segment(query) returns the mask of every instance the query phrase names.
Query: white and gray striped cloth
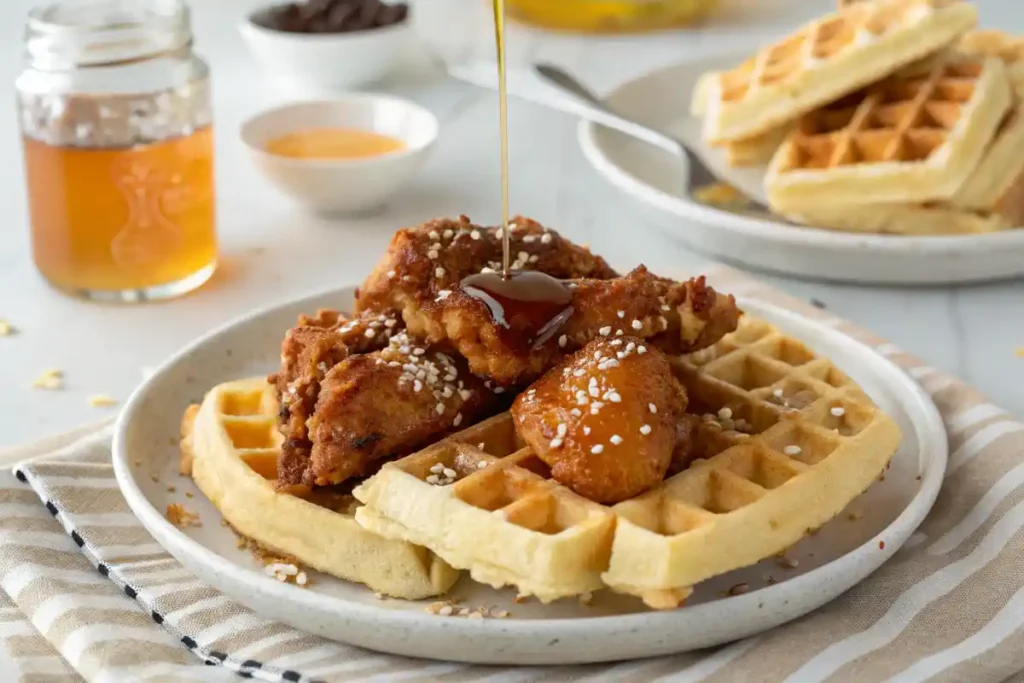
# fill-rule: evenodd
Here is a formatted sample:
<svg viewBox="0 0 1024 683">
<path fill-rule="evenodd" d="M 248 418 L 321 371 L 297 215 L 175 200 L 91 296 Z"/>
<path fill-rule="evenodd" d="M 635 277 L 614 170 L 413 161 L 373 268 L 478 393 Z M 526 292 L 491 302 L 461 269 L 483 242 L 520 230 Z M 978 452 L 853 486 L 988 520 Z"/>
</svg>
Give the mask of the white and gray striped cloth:
<svg viewBox="0 0 1024 683">
<path fill-rule="evenodd" d="M 815 613 L 776 630 L 716 650 L 620 664 L 566 667 L 498 668 L 427 662 L 373 653 L 324 640 L 258 616 L 198 581 L 160 548 L 135 519 L 118 491 L 111 466 L 109 427 L 100 427 L 1 455 L 0 459 L 37 456 L 0 480 L 0 634 L 8 663 L 24 683 L 163 681 L 227 681 L 240 675 L 266 681 L 444 681 L 503 683 L 531 681 L 665 681 L 694 682 L 773 681 L 810 682 L 939 681 L 981 683 L 1024 680 L 1024 490 L 1024 425 L 961 383 L 825 312 L 775 293 L 743 276 L 725 273 L 715 277 L 715 284 L 733 292 L 757 291 L 758 296 L 805 313 L 869 343 L 903 366 L 932 395 L 944 417 L 951 443 L 951 462 L 944 489 L 916 539 L 862 584 Z"/>
</svg>

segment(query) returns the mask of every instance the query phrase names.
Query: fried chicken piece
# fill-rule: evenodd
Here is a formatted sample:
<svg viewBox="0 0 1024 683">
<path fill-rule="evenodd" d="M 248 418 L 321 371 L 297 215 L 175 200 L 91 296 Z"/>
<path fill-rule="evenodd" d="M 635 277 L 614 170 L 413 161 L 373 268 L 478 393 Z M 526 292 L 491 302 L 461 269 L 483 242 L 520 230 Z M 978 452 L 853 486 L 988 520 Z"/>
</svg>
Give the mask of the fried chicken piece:
<svg viewBox="0 0 1024 683">
<path fill-rule="evenodd" d="M 500 227 L 488 228 L 475 225 L 463 215 L 458 220 L 436 219 L 414 228 L 401 229 L 395 233 L 386 253 L 357 293 L 356 311 L 415 310 L 435 300 L 440 292 L 452 290 L 464 277 L 489 269 L 500 272 L 502 265 L 502 231 Z M 617 276 L 604 260 L 534 221 L 517 215 L 510 223 L 511 265 L 514 270 L 537 270 L 561 279 L 579 278 L 606 279 Z"/>
<path fill-rule="evenodd" d="M 503 385 L 524 384 L 538 377 L 567 354 L 597 338 L 630 335 L 669 354 L 689 353 L 709 346 L 736 329 L 740 313 L 733 296 L 720 294 L 707 285 L 703 276 L 683 283 L 657 277 L 641 266 L 625 276 L 608 280 L 582 279 L 566 283 L 572 297 L 563 309 L 567 319 L 547 340 L 535 339 L 539 328 L 536 320 L 510 320 L 504 325 L 497 321 L 485 302 L 459 287 L 432 301 L 418 303 L 405 300 L 401 312 L 409 332 L 437 344 L 448 342 L 469 361 L 471 371 Z"/>
<path fill-rule="evenodd" d="M 311 453 L 312 445 L 308 436 L 307 421 L 314 411 L 320 389 L 320 381 L 332 367 L 352 355 L 370 352 L 385 347 L 392 335 L 401 328 L 395 315 L 379 314 L 367 314 L 351 320 L 334 310 L 319 310 L 314 317 L 301 316 L 296 326 L 288 331 L 282 344 L 280 370 L 267 378 L 276 387 L 281 408 L 279 414 L 280 430 L 284 438 L 278 464 L 279 480 L 295 482 L 295 472 L 303 471 Z"/>
<path fill-rule="evenodd" d="M 383 459 L 406 455 L 505 407 L 505 397 L 485 387 L 484 381 L 472 375 L 461 358 L 454 358 L 436 350 L 419 346 L 403 332 L 392 337 L 387 348 L 373 353 L 349 356 L 330 369 L 319 383 L 319 392 L 315 409 L 307 422 L 311 446 L 308 457 L 279 461 L 279 475 L 282 485 L 325 486 L 372 474 Z"/>
<path fill-rule="evenodd" d="M 641 338 L 625 337 L 595 340 L 551 370 L 516 399 L 511 410 L 516 428 L 521 437 L 550 468 L 552 477 L 581 495 L 600 503 L 613 504 L 636 496 L 660 483 L 668 471 L 677 443 L 677 421 L 688 403 L 685 391 L 672 374 L 667 357 L 655 348 L 645 347 Z"/>
</svg>

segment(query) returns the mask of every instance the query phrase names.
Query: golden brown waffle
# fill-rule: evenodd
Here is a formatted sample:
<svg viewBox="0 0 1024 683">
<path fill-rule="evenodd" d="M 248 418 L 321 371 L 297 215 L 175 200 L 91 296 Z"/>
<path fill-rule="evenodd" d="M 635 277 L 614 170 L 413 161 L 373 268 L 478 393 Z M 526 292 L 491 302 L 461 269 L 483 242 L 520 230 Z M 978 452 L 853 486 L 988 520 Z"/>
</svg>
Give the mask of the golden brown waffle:
<svg viewBox="0 0 1024 683">
<path fill-rule="evenodd" d="M 835 205 L 848 206 L 869 201 L 873 203 L 913 203 L 948 199 L 954 196 L 978 165 L 1013 103 L 1002 61 L 950 51 L 914 65 L 889 78 L 805 116 L 772 160 L 764 182 L 771 207 L 785 215 L 805 208 Z"/>
<path fill-rule="evenodd" d="M 1024 156 L 1020 153 L 1024 146 L 1024 116 L 1020 101 L 1005 121 L 982 161 L 953 198 L 946 202 L 922 204 L 886 204 L 864 203 L 851 206 L 818 205 L 790 213 L 788 218 L 814 226 L 852 232 L 910 235 L 948 235 L 986 233 L 1024 226 Z"/>
<path fill-rule="evenodd" d="M 1007 65 L 1007 72 L 1018 98 L 1024 99 L 1024 37 L 1011 35 L 997 30 L 985 30 L 983 31 L 972 31 L 965 35 L 959 44 L 959 49 L 965 53 L 977 54 L 1000 58 Z"/>
<path fill-rule="evenodd" d="M 511 585 L 546 602 L 607 586 L 642 598 L 651 608 L 678 606 L 699 582 L 783 551 L 833 517 L 882 473 L 900 440 L 898 427 L 836 366 L 764 322 L 746 318 L 738 330 L 704 352 L 673 360 L 678 375 L 689 391 L 690 409 L 702 415 L 695 428 L 694 447 L 701 460 L 649 492 L 611 507 L 588 501 L 552 480 L 547 466 L 520 440 L 508 413 L 498 416 L 387 466 L 353 492 L 365 505 L 356 511 L 356 521 L 377 533 L 427 546 L 455 567 L 468 569 L 475 580 L 495 586 Z"/>
<path fill-rule="evenodd" d="M 764 133 L 883 78 L 904 66 L 934 53 L 949 45 L 974 26 L 978 13 L 970 4 L 953 0 L 876 0 L 868 3 L 858 3 L 807 24 L 779 42 L 764 48 L 733 70 L 713 75 L 710 81 L 699 86 L 695 106 L 704 111 L 704 138 L 712 143 L 748 138 Z"/>
<path fill-rule="evenodd" d="M 236 531 L 266 549 L 295 559 L 300 563 L 341 578 L 365 584 L 374 591 L 398 598 L 419 599 L 447 592 L 459 574 L 427 549 L 399 541 L 387 540 L 360 527 L 352 517 L 358 502 L 350 496 L 336 496 L 328 508 L 275 490 L 276 463 L 282 439 L 277 427 L 278 404 L 272 387 L 262 377 L 218 385 L 207 394 L 201 406 L 191 406 L 183 421 L 182 470 L 191 477 Z"/>
</svg>

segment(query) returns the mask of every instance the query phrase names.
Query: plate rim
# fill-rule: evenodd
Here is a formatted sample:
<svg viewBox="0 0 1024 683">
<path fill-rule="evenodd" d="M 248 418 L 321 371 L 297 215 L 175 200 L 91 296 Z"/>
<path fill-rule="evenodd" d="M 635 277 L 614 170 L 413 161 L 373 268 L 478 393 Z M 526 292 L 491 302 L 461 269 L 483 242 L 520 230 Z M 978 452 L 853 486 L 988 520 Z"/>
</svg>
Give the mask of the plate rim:
<svg viewBox="0 0 1024 683">
<path fill-rule="evenodd" d="M 919 468 L 928 463 L 919 489 L 895 519 L 871 539 L 831 561 L 797 577 L 729 599 L 739 608 L 778 595 L 780 604 L 787 592 L 800 592 L 796 589 L 835 570 L 836 563 L 854 563 L 871 551 L 873 558 L 864 562 L 871 567 L 843 590 L 858 584 L 888 561 L 907 541 L 929 513 L 940 490 L 948 462 L 948 440 L 938 408 L 924 390 L 898 365 L 869 345 L 818 320 L 755 297 L 740 297 L 744 306 L 808 326 L 846 346 L 874 356 L 874 361 L 883 365 L 908 398 L 912 398 L 922 421 L 918 432 L 923 438 L 917 455 Z M 156 385 L 172 368 L 202 346 L 246 323 L 334 295 L 341 299 L 352 296 L 354 285 L 342 285 L 307 294 L 243 314 L 194 339 L 164 361 L 129 397 L 114 426 L 112 461 L 118 486 L 135 515 L 159 544 L 195 575 L 177 551 L 217 572 L 244 576 L 246 581 L 265 578 L 258 570 L 237 564 L 174 527 L 149 500 L 134 478 L 126 448 L 127 434 L 137 414 Z M 718 600 L 675 610 L 638 612 L 633 614 L 533 619 L 445 620 L 444 627 L 455 636 L 489 634 L 500 638 L 564 636 L 566 628 L 574 629 L 581 638 L 615 629 L 668 627 L 681 618 L 696 618 L 715 609 Z M 437 617 L 418 610 L 394 610 L 357 602 L 338 596 L 326 596 L 274 581 L 265 581 L 261 589 L 270 599 L 295 603 L 331 601 L 348 619 L 381 623 L 393 628 L 424 627 L 428 629 L 438 625 Z M 885 549 L 878 549 L 878 542 L 895 528 L 901 529 L 902 541 L 885 543 Z M 830 599 L 780 623 L 786 623 L 828 603 Z M 449 660 L 484 662 L 492 660 Z"/>
<path fill-rule="evenodd" d="M 727 212 L 671 195 L 642 181 L 612 161 L 603 151 L 597 139 L 599 124 L 582 119 L 577 123 L 577 140 L 588 162 L 610 182 L 621 190 L 652 205 L 676 215 L 701 221 L 712 227 L 721 228 L 745 235 L 791 245 L 826 247 L 838 252 L 871 250 L 896 253 L 911 251 L 923 251 L 935 255 L 973 253 L 987 253 L 1004 249 L 1008 246 L 1024 247 L 1024 227 L 989 233 L 961 235 L 939 235 L 911 236 L 853 233 L 810 227 L 793 228 L 782 223 Z M 676 71 L 705 71 L 709 65 L 744 53 L 726 52 L 691 60 L 684 60 L 647 71 L 620 82 L 602 96 L 608 101 L 620 96 L 625 89 Z M 692 115 L 687 111 L 682 111 L 675 120 Z"/>
</svg>

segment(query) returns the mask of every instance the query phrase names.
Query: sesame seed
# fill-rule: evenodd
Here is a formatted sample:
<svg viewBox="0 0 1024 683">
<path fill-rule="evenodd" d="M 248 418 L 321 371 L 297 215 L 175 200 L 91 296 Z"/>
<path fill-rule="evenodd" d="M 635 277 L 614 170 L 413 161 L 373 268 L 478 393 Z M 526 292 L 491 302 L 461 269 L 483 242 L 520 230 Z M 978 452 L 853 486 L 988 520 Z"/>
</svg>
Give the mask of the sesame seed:
<svg viewBox="0 0 1024 683">
<path fill-rule="evenodd" d="M 782 388 L 776 388 L 773 392 L 773 396 L 777 397 L 778 398 L 783 398 L 784 394 L 784 392 Z"/>
<path fill-rule="evenodd" d="M 439 290 L 436 300 L 439 301 L 443 300 L 449 297 L 453 293 L 449 290 Z"/>
<path fill-rule="evenodd" d="M 453 611 L 453 607 L 450 605 L 444 605 L 438 610 L 438 614 L 442 616 L 450 616 Z"/>
<path fill-rule="evenodd" d="M 620 329 L 616 331 L 616 336 L 622 336 L 623 334 L 623 330 Z"/>
<path fill-rule="evenodd" d="M 621 319 L 623 319 L 625 315 L 625 313 L 623 310 L 619 310 L 618 312 L 617 310 L 617 316 Z"/>
<path fill-rule="evenodd" d="M 550 441 L 550 444 L 549 444 L 551 448 L 558 448 L 562 446 L 563 442 L 564 441 L 560 438 L 555 438 Z"/>
<path fill-rule="evenodd" d="M 649 403 L 648 406 L 649 411 L 653 414 L 657 414 L 657 408 L 655 404 L 653 403 Z"/>
<path fill-rule="evenodd" d="M 537 238 L 533 235 L 527 235 L 523 237 L 523 242 L 526 243 L 531 243 Z"/>
<path fill-rule="evenodd" d="M 651 433 L 652 429 L 650 425 L 646 424 L 645 424 L 640 427 L 640 433 L 644 435 L 648 435 Z"/>
<path fill-rule="evenodd" d="M 560 437 L 564 437 L 567 432 L 567 425 L 563 423 L 560 423 L 557 428 L 557 435 Z"/>
<path fill-rule="evenodd" d="M 443 403 L 438 403 L 435 408 L 436 413 L 439 415 L 443 414 L 445 408 Z"/>
<path fill-rule="evenodd" d="M 535 254 L 534 254 L 529 257 L 528 262 L 531 263 L 537 263 L 539 260 L 539 256 Z"/>
<path fill-rule="evenodd" d="M 450 229 L 446 229 L 443 233 L 443 238 L 448 239 L 452 238 L 453 234 L 454 234 L 452 230 Z"/>
<path fill-rule="evenodd" d="M 457 475 L 456 471 L 450 468 L 445 468 L 443 469 L 443 473 L 446 477 L 451 478 L 453 478 L 457 476 Z"/>
<path fill-rule="evenodd" d="M 831 408 L 830 412 L 833 416 L 837 417 L 841 417 L 845 415 L 845 408 L 838 406 Z"/>
<path fill-rule="evenodd" d="M 583 376 L 586 372 L 581 368 L 577 368 L 573 373 L 574 377 L 579 377 Z"/>
<path fill-rule="evenodd" d="M 446 272 L 444 268 L 442 267 L 437 267 L 435 270 L 435 277 L 440 278 L 444 276 Z"/>
<path fill-rule="evenodd" d="M 664 311 L 670 311 L 671 309 L 671 307 L 663 304 L 661 307 L 661 310 Z"/>
<path fill-rule="evenodd" d="M 365 331 L 364 335 L 368 338 L 373 338 L 376 334 L 376 330 L 375 330 L 371 328 Z"/>
<path fill-rule="evenodd" d="M 610 326 L 606 326 L 599 329 L 599 334 L 602 336 L 608 336 L 611 332 L 611 328 Z"/>
<path fill-rule="evenodd" d="M 620 339 L 615 339 L 610 342 L 610 345 L 615 347 L 623 345 L 622 344 L 622 340 Z"/>
<path fill-rule="evenodd" d="M 800 454 L 802 450 L 800 446 L 794 445 L 788 445 L 783 448 L 783 453 L 790 456 L 796 455 Z"/>
<path fill-rule="evenodd" d="M 560 348 L 564 348 L 566 345 L 568 340 L 567 335 L 564 335 L 564 334 L 560 336 L 558 340 L 558 344 Z"/>
<path fill-rule="evenodd" d="M 585 435 L 589 435 L 591 432 L 591 428 L 588 426 L 584 426 L 583 428 L 583 432 Z"/>
<path fill-rule="evenodd" d="M 726 407 L 722 407 L 718 412 L 718 417 L 724 420 L 732 418 L 734 412 L 730 408 Z"/>
<path fill-rule="evenodd" d="M 493 393 L 497 394 L 501 394 L 504 393 L 505 389 L 504 387 L 496 387 L 493 389 Z"/>
<path fill-rule="evenodd" d="M 570 414 L 576 417 L 578 417 L 582 416 L 582 412 L 577 408 L 573 408 L 570 410 Z"/>
<path fill-rule="evenodd" d="M 456 427 L 460 425 L 463 419 L 462 413 L 458 413 L 455 417 L 453 421 L 453 426 L 457 426 Z"/>
<path fill-rule="evenodd" d="M 637 348 L 637 351 L 638 355 L 642 355 L 646 353 L 647 353 L 647 348 L 642 345 Z"/>
<path fill-rule="evenodd" d="M 611 392 L 607 395 L 609 400 L 614 403 L 620 403 L 622 399 L 621 400 L 621 395 L 616 392 Z"/>
<path fill-rule="evenodd" d="M 440 239 L 439 233 L 433 230 L 428 233 L 428 237 L 433 240 L 437 240 Z"/>
<path fill-rule="evenodd" d="M 665 317 L 661 316 L 660 318 L 659 316 L 659 321 L 663 329 L 667 329 L 668 325 L 668 321 Z"/>
<path fill-rule="evenodd" d="M 390 270 L 387 274 L 389 279 L 393 279 L 396 275 L 396 271 L 394 270 Z"/>
<path fill-rule="evenodd" d="M 416 356 L 422 356 L 426 353 L 425 349 L 419 348 L 417 348 L 413 350 L 413 355 Z"/>
<path fill-rule="evenodd" d="M 437 474 L 432 474 L 427 476 L 425 480 L 428 484 L 437 485 L 440 480 Z"/>
<path fill-rule="evenodd" d="M 517 260 L 523 261 L 527 261 L 528 260 L 530 255 L 526 252 L 524 251 L 520 251 L 517 255 Z"/>
<path fill-rule="evenodd" d="M 428 258 L 434 260 L 438 258 L 439 254 L 437 250 L 432 249 L 428 251 Z"/>
<path fill-rule="evenodd" d="M 414 380 L 413 386 L 414 392 L 418 392 L 422 390 L 423 386 L 423 385 L 421 381 L 417 379 L 418 380 Z"/>
<path fill-rule="evenodd" d="M 611 436 L 609 440 L 612 444 L 617 445 L 621 444 L 623 441 L 622 437 L 616 434 Z"/>
<path fill-rule="evenodd" d="M 470 390 L 462 389 L 459 392 L 460 397 L 463 401 L 468 400 L 471 395 L 472 392 Z"/>
<path fill-rule="evenodd" d="M 596 386 L 590 386 L 589 388 L 589 392 L 591 396 L 596 398 L 600 396 L 600 391 L 598 387 Z"/>
<path fill-rule="evenodd" d="M 634 319 L 631 324 L 631 326 L 634 330 L 638 330 L 642 329 L 643 326 L 642 322 L 638 319 Z"/>
<path fill-rule="evenodd" d="M 440 463 L 435 463 L 430 469 L 430 473 L 441 474 L 444 469 L 444 465 Z"/>
<path fill-rule="evenodd" d="M 477 464 L 477 469 L 482 469 L 486 468 L 489 464 L 487 461 L 482 461 Z M 483 447 L 483 443 L 480 444 L 481 450 Z"/>
<path fill-rule="evenodd" d="M 591 453 L 594 454 L 599 454 L 603 452 L 604 448 L 605 447 L 601 444 L 597 444 L 591 448 Z"/>
<path fill-rule="evenodd" d="M 479 231 L 478 230 L 474 230 L 469 233 L 472 240 L 479 240 L 481 236 Z"/>
</svg>

